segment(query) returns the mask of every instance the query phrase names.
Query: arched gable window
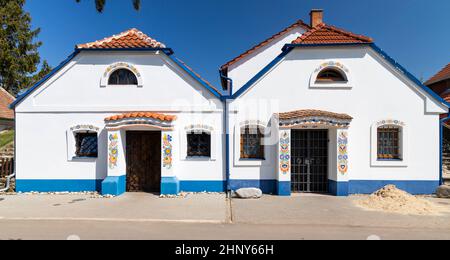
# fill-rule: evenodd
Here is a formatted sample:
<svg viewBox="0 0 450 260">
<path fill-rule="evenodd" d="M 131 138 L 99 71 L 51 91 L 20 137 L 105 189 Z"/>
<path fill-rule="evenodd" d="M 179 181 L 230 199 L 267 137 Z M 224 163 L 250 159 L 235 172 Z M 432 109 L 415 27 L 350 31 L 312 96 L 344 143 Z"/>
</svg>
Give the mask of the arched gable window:
<svg viewBox="0 0 450 260">
<path fill-rule="evenodd" d="M 321 64 L 315 69 L 310 78 L 310 87 L 313 88 L 339 89 L 352 89 L 355 83 L 350 69 L 346 67 L 343 63 L 336 61 L 329 61 Z"/>
<path fill-rule="evenodd" d="M 240 135 L 241 143 L 241 159 L 260 159 L 265 160 L 264 147 L 264 128 L 260 126 L 254 125 L 246 125 L 241 128 L 241 137 Z"/>
<path fill-rule="evenodd" d="M 127 69 L 118 69 L 111 74 L 108 80 L 108 85 L 138 85 L 138 80 L 135 74 L 131 71 Z"/>
<path fill-rule="evenodd" d="M 337 70 L 328 68 L 321 71 L 318 75 L 316 81 L 318 83 L 327 83 L 342 82 L 340 83 L 346 82 L 348 81 L 346 76 L 344 74 Z"/>
</svg>

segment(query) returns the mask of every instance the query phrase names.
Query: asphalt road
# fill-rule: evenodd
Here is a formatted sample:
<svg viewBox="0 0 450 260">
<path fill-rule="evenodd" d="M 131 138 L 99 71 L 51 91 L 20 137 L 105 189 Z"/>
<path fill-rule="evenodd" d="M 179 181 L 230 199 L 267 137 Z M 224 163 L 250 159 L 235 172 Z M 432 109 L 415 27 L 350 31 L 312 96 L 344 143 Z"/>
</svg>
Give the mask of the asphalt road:
<svg viewBox="0 0 450 260">
<path fill-rule="evenodd" d="M 439 239 L 450 239 L 450 230 L 438 229 L 414 228 L 370 227 L 327 225 L 315 226 L 311 225 L 247 224 L 211 224 L 177 223 L 138 222 L 116 221 L 72 221 L 0 220 L 0 240 L 111 240 L 128 239 L 189 240 L 283 240 L 287 239 L 302 240 L 336 239 L 367 240 L 407 240 L 424 239 L 428 240 Z"/>
</svg>

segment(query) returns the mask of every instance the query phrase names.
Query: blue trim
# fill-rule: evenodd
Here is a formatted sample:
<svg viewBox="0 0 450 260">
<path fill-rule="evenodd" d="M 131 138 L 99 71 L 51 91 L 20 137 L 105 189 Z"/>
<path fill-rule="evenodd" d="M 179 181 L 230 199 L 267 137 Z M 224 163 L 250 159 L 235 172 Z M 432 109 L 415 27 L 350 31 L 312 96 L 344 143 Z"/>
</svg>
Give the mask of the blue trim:
<svg viewBox="0 0 450 260">
<path fill-rule="evenodd" d="M 439 175 L 440 185 L 442 185 L 444 184 L 443 175 L 443 165 L 444 147 L 444 125 L 446 121 L 450 120 L 450 116 L 447 117 L 442 119 L 440 119 L 440 150 L 439 148 L 440 156 L 439 164 L 440 170 Z"/>
<path fill-rule="evenodd" d="M 111 195 L 118 196 L 124 194 L 126 191 L 126 176 L 108 176 L 102 183 L 102 187 L 101 191 L 102 195 Z"/>
<path fill-rule="evenodd" d="M 58 72 L 71 61 L 76 57 L 79 52 L 78 50 L 75 50 L 72 54 L 68 56 L 68 58 L 61 63 L 48 74 L 25 92 L 19 96 L 18 96 L 14 102 L 10 104 L 9 108 L 13 110 L 16 106 L 18 104 L 30 94 L 37 88 L 49 79 Z"/>
<path fill-rule="evenodd" d="M 163 177 L 161 181 L 161 194 L 164 195 L 176 195 L 180 193 L 180 184 L 179 180 L 175 177 Z"/>
<path fill-rule="evenodd" d="M 291 183 L 290 181 L 282 182 L 277 181 L 277 195 L 282 196 L 291 196 Z"/>
<path fill-rule="evenodd" d="M 216 97 L 220 99 L 222 99 L 222 95 L 208 84 L 206 81 L 199 77 L 189 68 L 186 65 L 173 55 L 167 55 L 171 60 L 179 66 L 187 73 L 197 81 L 204 87 L 208 90 Z"/>
<path fill-rule="evenodd" d="M 370 194 L 382 188 L 387 185 L 394 185 L 398 188 L 412 194 L 417 195 L 427 195 L 434 194 L 436 190 L 440 185 L 439 181 L 414 181 L 412 180 L 408 181 L 370 180 L 350 180 L 349 183 L 349 194 Z"/>
<path fill-rule="evenodd" d="M 412 74 L 409 72 L 402 66 L 391 57 L 374 43 L 373 43 L 369 46 L 378 53 L 388 61 L 397 69 L 401 72 L 408 78 L 420 87 L 430 95 L 437 101 L 443 104 L 448 107 L 450 107 L 450 103 L 447 102 L 441 97 L 433 91 L 427 86 L 426 86 Z"/>
<path fill-rule="evenodd" d="M 16 191 L 19 192 L 75 192 L 96 191 L 100 191 L 101 189 L 102 180 L 34 180 L 16 179 Z"/>
<path fill-rule="evenodd" d="M 264 194 L 277 194 L 278 189 L 277 180 L 235 180 L 231 179 L 230 182 L 230 190 L 234 190 L 233 191 L 237 190 L 241 188 L 258 188 L 262 190 Z"/>
<path fill-rule="evenodd" d="M 256 82 L 261 78 L 277 64 L 287 55 L 293 50 L 289 48 L 290 49 L 283 50 L 283 52 L 279 55 L 271 62 L 258 73 L 248 82 L 235 93 L 231 95 L 230 99 L 235 99 L 244 93 Z"/>
<path fill-rule="evenodd" d="M 226 192 L 231 191 L 230 178 L 230 172 L 231 174 L 230 165 L 230 141 L 229 126 L 228 105 L 227 100 L 224 100 L 224 117 L 225 143 L 226 149 L 225 160 L 226 166 L 225 164 L 226 178 Z"/>
<path fill-rule="evenodd" d="M 180 191 L 185 192 L 225 192 L 226 190 L 226 181 L 180 181 Z"/>
<path fill-rule="evenodd" d="M 336 196 L 348 196 L 349 194 L 349 182 L 338 182 L 333 180 L 329 180 L 329 193 Z"/>
</svg>

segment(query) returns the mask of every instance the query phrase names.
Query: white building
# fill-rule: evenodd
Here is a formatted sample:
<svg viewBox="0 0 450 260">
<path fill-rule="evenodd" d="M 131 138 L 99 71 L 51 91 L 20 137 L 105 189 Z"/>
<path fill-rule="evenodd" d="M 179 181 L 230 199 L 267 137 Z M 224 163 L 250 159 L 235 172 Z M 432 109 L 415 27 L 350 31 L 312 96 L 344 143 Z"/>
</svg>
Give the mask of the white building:
<svg viewBox="0 0 450 260">
<path fill-rule="evenodd" d="M 180 191 L 224 191 L 224 179 L 223 111 L 220 93 L 174 56 L 173 51 L 137 30 L 133 29 L 121 34 L 92 43 L 78 45 L 74 53 L 48 76 L 14 102 L 16 117 L 16 159 L 17 191 L 100 191 L 105 194 L 121 194 L 126 191 L 142 191 L 168 193 L 176 193 Z"/>
<path fill-rule="evenodd" d="M 128 191 L 143 191 L 173 194 L 182 191 L 224 191 L 247 187 L 259 187 L 266 193 L 289 195 L 293 192 L 319 192 L 341 195 L 372 192 L 386 184 L 393 184 L 414 194 L 432 194 L 440 183 L 440 114 L 448 113 L 448 104 L 422 84 L 375 45 L 370 38 L 345 31 L 322 23 L 322 10 L 312 10 L 310 26 L 299 21 L 223 66 L 221 73 L 225 96 L 175 57 L 171 49 L 134 29 L 103 40 L 78 46 L 73 54 L 49 75 L 13 103 L 16 115 L 16 170 L 18 191 L 100 191 L 104 194 L 118 195 Z"/>
</svg>

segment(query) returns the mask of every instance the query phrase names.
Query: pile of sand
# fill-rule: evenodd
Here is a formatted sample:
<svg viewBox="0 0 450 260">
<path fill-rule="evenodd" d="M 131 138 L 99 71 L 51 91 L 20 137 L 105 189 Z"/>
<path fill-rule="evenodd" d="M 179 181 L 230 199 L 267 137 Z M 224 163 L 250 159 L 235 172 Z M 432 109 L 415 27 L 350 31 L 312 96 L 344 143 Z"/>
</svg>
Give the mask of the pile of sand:
<svg viewBox="0 0 450 260">
<path fill-rule="evenodd" d="M 445 212 L 448 212 L 448 209 L 442 206 L 437 205 L 426 199 L 417 197 L 397 188 L 393 185 L 388 185 L 369 196 L 355 201 L 357 205 L 365 209 L 370 210 L 381 211 L 406 215 L 440 215 Z"/>
</svg>

